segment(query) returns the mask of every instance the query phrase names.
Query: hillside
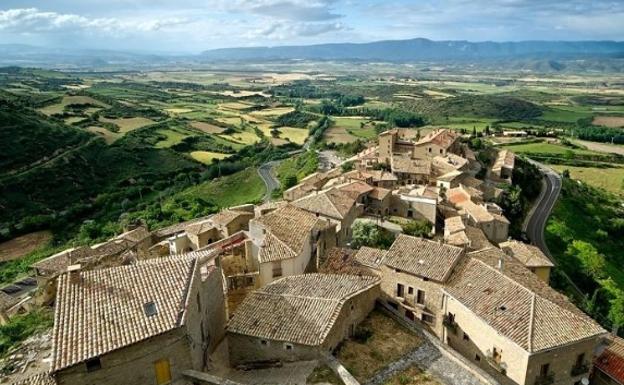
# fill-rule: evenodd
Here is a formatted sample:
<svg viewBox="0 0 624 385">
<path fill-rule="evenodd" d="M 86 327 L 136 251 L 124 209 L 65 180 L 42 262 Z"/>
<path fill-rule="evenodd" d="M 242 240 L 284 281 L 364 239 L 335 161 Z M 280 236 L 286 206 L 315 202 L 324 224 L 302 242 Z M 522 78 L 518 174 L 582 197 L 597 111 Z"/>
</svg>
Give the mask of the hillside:
<svg viewBox="0 0 624 385">
<path fill-rule="evenodd" d="M 497 42 L 439 41 L 417 38 L 418 39 L 385 41 L 357 44 L 349 43 L 300 46 L 259 47 L 218 49 L 207 51 L 202 54 L 204 59 L 215 60 L 317 59 L 328 60 L 370 60 L 403 61 L 454 60 L 515 58 L 529 58 L 533 57 L 552 58 L 588 57 L 593 56 L 620 57 L 624 54 L 624 42 L 602 41 L 543 41 Z"/>
</svg>

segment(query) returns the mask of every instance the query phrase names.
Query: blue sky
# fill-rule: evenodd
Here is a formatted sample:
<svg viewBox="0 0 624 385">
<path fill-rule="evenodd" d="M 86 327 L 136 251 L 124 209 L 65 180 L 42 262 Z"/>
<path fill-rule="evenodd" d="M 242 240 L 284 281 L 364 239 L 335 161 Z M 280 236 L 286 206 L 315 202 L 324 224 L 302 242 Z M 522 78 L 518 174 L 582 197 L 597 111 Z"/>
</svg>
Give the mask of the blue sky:
<svg viewBox="0 0 624 385">
<path fill-rule="evenodd" d="M 73 47 L 152 51 L 198 52 L 212 48 L 239 46 L 309 44 L 329 42 L 356 42 L 423 37 L 435 40 L 507 41 L 530 40 L 624 40 L 624 0 L 363 0 L 156 0 L 1 0 L 0 5 L 0 44 L 18 43 L 57 47 Z"/>
</svg>

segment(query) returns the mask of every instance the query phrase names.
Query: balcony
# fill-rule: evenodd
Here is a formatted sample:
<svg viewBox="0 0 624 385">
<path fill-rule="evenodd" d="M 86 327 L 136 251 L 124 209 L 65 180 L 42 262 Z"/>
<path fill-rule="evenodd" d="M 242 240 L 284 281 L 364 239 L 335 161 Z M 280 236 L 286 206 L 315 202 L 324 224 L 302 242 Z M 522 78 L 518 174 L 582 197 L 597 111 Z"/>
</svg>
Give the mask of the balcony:
<svg viewBox="0 0 624 385">
<path fill-rule="evenodd" d="M 549 374 L 537 376 L 535 380 L 534 385 L 549 385 L 554 383 L 555 382 L 555 378 L 554 373 L 547 373 Z"/>
<path fill-rule="evenodd" d="M 571 376 L 573 377 L 585 374 L 589 372 L 589 364 L 585 362 L 584 363 L 575 365 L 571 370 Z"/>
<path fill-rule="evenodd" d="M 507 364 L 501 361 L 500 354 L 496 359 L 493 355 L 490 350 L 486 351 L 486 360 L 489 364 L 491 366 L 497 371 L 503 375 L 506 375 Z"/>
</svg>

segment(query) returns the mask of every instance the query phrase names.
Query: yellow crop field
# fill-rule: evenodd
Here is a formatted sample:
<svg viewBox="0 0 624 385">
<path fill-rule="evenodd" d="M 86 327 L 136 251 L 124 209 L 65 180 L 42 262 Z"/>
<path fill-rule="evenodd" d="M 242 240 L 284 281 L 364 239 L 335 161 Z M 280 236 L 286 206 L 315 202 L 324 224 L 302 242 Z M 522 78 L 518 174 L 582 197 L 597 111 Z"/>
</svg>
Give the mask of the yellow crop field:
<svg viewBox="0 0 624 385">
<path fill-rule="evenodd" d="M 218 160 L 224 159 L 230 156 L 230 154 L 228 154 L 206 151 L 194 151 L 190 153 L 191 157 L 200 162 L 206 164 L 210 164 L 212 163 L 214 159 L 220 159 Z"/>
</svg>

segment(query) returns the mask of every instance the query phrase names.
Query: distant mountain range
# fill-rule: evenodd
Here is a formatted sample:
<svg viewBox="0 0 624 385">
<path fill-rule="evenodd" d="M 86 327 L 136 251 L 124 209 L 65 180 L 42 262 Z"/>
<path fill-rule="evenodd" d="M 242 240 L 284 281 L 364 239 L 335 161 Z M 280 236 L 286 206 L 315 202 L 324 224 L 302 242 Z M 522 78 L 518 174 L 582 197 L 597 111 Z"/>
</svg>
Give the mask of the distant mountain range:
<svg viewBox="0 0 624 385">
<path fill-rule="evenodd" d="M 275 62 L 282 64 L 304 60 L 312 61 L 377 62 L 402 63 L 416 62 L 438 64 L 446 67 L 465 68 L 472 66 L 482 69 L 498 71 L 499 70 L 547 72 L 624 72 L 624 42 L 606 41 L 538 41 L 502 42 L 435 41 L 420 38 L 407 40 L 381 41 L 361 44 L 349 43 L 323 44 L 304 46 L 289 46 L 213 49 L 194 55 L 190 54 L 184 55 L 168 53 L 152 53 L 106 50 L 49 48 L 15 44 L 0 45 L 0 67 L 14 65 L 26 67 L 91 70 L 103 70 L 165 68 L 214 68 L 225 64 L 241 66 L 256 62 Z"/>
<path fill-rule="evenodd" d="M 536 58 L 545 59 L 603 57 L 624 58 L 624 42 L 604 41 L 543 41 L 497 42 L 439 41 L 418 38 L 409 40 L 382 41 L 358 44 L 350 43 L 326 44 L 303 46 L 256 47 L 248 48 L 228 48 L 205 51 L 201 56 L 209 60 L 278 60 L 283 59 L 387 61 L 396 62 L 462 60 Z"/>
</svg>

